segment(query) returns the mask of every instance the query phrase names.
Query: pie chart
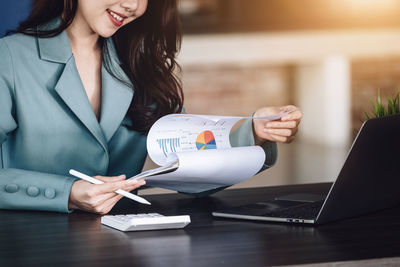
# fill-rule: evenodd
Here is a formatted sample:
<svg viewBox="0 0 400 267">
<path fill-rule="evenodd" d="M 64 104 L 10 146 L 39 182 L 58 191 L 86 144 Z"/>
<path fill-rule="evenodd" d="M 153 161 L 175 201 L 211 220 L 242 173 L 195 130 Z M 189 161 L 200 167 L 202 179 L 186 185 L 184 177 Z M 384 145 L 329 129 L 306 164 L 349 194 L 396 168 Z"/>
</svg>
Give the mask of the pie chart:
<svg viewBox="0 0 400 267">
<path fill-rule="evenodd" d="M 196 146 L 198 150 L 215 149 L 217 148 L 215 138 L 212 132 L 210 131 L 203 131 L 197 136 L 196 141 Z"/>
</svg>

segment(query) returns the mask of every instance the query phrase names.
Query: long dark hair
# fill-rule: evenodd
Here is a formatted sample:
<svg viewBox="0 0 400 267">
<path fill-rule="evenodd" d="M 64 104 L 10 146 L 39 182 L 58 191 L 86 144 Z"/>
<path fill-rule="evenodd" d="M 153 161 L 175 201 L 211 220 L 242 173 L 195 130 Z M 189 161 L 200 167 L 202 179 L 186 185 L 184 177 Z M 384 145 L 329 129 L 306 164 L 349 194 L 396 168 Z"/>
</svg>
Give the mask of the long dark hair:
<svg viewBox="0 0 400 267">
<path fill-rule="evenodd" d="M 128 111 L 128 115 L 132 122 L 132 129 L 145 134 L 157 119 L 167 114 L 181 112 L 183 105 L 183 95 L 181 82 L 176 72 L 181 70 L 175 59 L 180 48 L 181 40 L 180 24 L 176 0 L 149 0 L 146 12 L 142 16 L 118 30 L 112 37 L 121 66 L 130 81 L 125 81 L 113 70 L 106 42 L 101 42 L 103 46 L 103 61 L 106 68 L 115 78 L 133 87 L 135 92 L 134 96 Z M 32 11 L 27 20 L 21 22 L 16 32 L 44 38 L 56 36 L 66 29 L 73 22 L 78 6 L 78 0 L 34 0 Z M 38 30 L 36 27 L 47 23 L 57 17 L 62 17 L 59 27 L 49 30 Z"/>
</svg>

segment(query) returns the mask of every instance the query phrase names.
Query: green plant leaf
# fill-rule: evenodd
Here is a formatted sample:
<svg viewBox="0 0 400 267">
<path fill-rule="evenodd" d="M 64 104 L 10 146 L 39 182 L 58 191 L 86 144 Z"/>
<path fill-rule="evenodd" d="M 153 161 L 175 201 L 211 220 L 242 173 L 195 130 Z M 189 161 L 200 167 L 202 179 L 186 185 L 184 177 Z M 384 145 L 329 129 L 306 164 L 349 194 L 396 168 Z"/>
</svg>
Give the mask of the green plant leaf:
<svg viewBox="0 0 400 267">
<path fill-rule="evenodd" d="M 380 105 L 382 104 L 380 93 L 380 89 L 378 88 L 377 100 L 377 104 Z"/>
<path fill-rule="evenodd" d="M 378 88 L 377 92 L 377 96 L 375 100 L 370 100 L 370 102 L 372 106 L 372 114 L 370 114 L 364 110 L 363 111 L 364 115 L 366 119 L 369 119 L 373 117 L 377 117 L 377 118 L 385 116 L 392 115 L 400 113 L 400 88 L 398 91 L 396 95 L 395 96 L 386 98 L 387 99 L 387 103 L 386 107 L 382 100 L 380 89 Z"/>
<path fill-rule="evenodd" d="M 395 114 L 400 113 L 400 93 L 399 90 L 394 100 L 395 112 Z"/>
<path fill-rule="evenodd" d="M 369 114 L 364 110 L 363 112 L 366 119 L 367 120 L 369 120 L 371 118 Z"/>
</svg>

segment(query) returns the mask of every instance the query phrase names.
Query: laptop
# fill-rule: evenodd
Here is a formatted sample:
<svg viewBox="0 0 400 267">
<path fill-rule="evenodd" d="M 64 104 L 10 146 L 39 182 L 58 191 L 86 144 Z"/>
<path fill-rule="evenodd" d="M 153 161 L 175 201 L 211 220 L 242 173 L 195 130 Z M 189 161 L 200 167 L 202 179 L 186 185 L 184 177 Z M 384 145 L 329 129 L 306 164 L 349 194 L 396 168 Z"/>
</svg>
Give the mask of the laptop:
<svg viewBox="0 0 400 267">
<path fill-rule="evenodd" d="M 221 217 L 279 222 L 307 224 L 321 224 L 368 213 L 395 206 L 400 204 L 400 114 L 367 120 L 362 126 L 350 150 L 339 174 L 326 196 L 300 193 L 294 192 L 290 194 L 253 204 L 212 212 L 213 216 Z"/>
</svg>

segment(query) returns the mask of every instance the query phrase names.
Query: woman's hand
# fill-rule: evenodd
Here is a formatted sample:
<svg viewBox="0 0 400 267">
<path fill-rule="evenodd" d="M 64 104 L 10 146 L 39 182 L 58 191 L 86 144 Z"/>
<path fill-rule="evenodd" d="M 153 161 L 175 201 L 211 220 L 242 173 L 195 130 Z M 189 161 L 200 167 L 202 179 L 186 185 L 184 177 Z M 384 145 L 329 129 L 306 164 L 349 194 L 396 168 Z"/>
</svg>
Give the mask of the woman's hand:
<svg viewBox="0 0 400 267">
<path fill-rule="evenodd" d="M 254 117 L 268 116 L 275 115 L 289 111 L 295 110 L 294 111 L 282 117 L 281 119 L 273 121 L 257 120 L 258 119 L 253 120 L 255 143 L 257 145 L 261 145 L 267 140 L 277 142 L 285 143 L 289 143 L 293 141 L 298 130 L 298 126 L 300 122 L 302 117 L 302 113 L 297 107 L 292 105 L 287 106 L 279 107 L 265 107 L 260 109 L 255 112 Z"/>
<path fill-rule="evenodd" d="M 69 209 L 77 209 L 100 214 L 107 214 L 113 207 L 123 196 L 116 193 L 114 191 L 121 189 L 129 192 L 145 184 L 145 180 L 127 180 L 125 175 L 111 177 L 97 176 L 93 177 L 104 182 L 104 184 L 95 185 L 83 180 L 75 181 L 72 186 L 69 199 Z"/>
</svg>

